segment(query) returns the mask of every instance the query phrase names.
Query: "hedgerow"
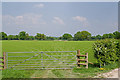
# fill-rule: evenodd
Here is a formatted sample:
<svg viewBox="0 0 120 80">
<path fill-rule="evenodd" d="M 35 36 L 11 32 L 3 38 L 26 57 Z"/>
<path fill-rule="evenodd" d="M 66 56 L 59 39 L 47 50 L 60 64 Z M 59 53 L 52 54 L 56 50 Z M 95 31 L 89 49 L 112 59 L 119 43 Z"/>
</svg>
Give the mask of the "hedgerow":
<svg viewBox="0 0 120 80">
<path fill-rule="evenodd" d="M 104 39 L 106 40 L 102 40 L 96 41 L 93 45 L 93 49 L 95 58 L 97 58 L 98 63 L 100 63 L 103 67 L 103 65 L 113 63 L 119 59 L 120 55 L 120 41 L 113 39 Z"/>
</svg>

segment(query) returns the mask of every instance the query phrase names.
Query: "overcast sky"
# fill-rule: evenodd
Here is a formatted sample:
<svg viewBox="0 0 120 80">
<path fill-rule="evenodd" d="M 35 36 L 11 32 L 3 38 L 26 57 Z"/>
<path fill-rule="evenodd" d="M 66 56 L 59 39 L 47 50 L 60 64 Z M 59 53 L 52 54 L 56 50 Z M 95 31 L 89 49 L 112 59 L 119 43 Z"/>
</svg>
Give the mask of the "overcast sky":
<svg viewBox="0 0 120 80">
<path fill-rule="evenodd" d="M 3 2 L 2 5 L 2 20 L 3 22 L 2 31 L 6 32 L 8 34 L 17 34 L 21 31 L 25 31 L 29 33 L 30 35 L 34 35 L 37 33 L 43 33 L 48 36 L 60 36 L 64 34 L 65 33 L 69 33 L 73 35 L 78 31 L 82 31 L 84 30 L 88 31 L 93 35 L 108 33 L 113 32 L 118 30 L 118 3 L 116 2 L 84 2 L 86 3 L 80 2 Z"/>
</svg>

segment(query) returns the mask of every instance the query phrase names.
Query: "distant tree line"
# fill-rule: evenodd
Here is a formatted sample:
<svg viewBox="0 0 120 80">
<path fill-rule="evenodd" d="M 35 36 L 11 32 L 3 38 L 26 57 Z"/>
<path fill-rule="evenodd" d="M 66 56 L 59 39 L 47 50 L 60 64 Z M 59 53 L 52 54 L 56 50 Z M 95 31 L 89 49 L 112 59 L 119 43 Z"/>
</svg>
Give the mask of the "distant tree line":
<svg viewBox="0 0 120 80">
<path fill-rule="evenodd" d="M 22 31 L 17 35 L 8 35 L 4 32 L 0 32 L 0 40 L 65 40 L 74 41 L 72 40 L 77 41 L 81 40 L 79 41 L 87 40 L 99 40 L 109 38 L 120 39 L 120 32 L 116 31 L 112 33 L 106 34 L 101 35 L 103 36 L 100 35 L 92 36 L 91 33 L 90 33 L 87 31 L 80 31 L 82 32 L 78 31 L 75 35 L 74 33 L 74 37 L 70 34 L 66 33 L 59 37 L 55 37 L 47 36 L 44 34 L 38 33 L 34 36 L 30 36 L 27 32 L 23 31 Z"/>
</svg>

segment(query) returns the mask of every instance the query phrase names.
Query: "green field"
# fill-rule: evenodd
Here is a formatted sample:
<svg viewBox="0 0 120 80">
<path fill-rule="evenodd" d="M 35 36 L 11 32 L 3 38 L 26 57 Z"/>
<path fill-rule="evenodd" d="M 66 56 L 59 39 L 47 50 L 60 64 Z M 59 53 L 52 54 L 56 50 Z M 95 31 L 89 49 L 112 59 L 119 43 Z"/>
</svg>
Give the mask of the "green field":
<svg viewBox="0 0 120 80">
<path fill-rule="evenodd" d="M 95 41 L 36 41 L 38 40 L 34 41 L 18 41 L 12 40 L 14 41 L 2 41 L 2 52 L 31 52 L 48 51 L 78 51 L 76 50 L 80 49 L 81 53 L 82 54 L 86 53 L 87 51 L 89 56 L 88 58 L 88 61 L 93 63 L 97 63 L 97 61 L 94 57 L 94 52 L 93 54 L 92 46 L 94 42 Z M 95 66 L 89 64 L 89 69 L 80 68 L 80 69 L 73 68 L 72 70 L 54 70 L 56 69 L 48 70 L 17 70 L 7 69 L 2 71 L 3 77 L 4 78 L 11 78 L 9 77 L 18 78 L 75 78 L 92 77 L 96 75 L 98 73 L 109 71 L 111 69 L 116 67 L 116 65 L 115 65 L 111 67 L 110 65 L 106 66 L 106 69 L 107 70 L 101 71 L 100 72 L 99 67 L 95 67 Z M 69 53 L 65 53 L 67 54 L 69 55 Z M 110 68 L 107 69 L 107 67 L 108 67 Z M 73 54 L 76 55 L 76 53 Z M 13 54 L 16 55 L 18 54 Z M 67 57 L 69 58 L 71 57 Z"/>
<path fill-rule="evenodd" d="M 84 52 L 86 53 L 87 51 L 89 54 L 89 60 L 90 62 L 94 62 L 96 61 L 93 55 L 94 55 L 92 49 L 92 44 L 95 42 L 93 41 L 3 41 L 2 44 L 2 52 L 30 52 L 34 51 L 32 52 L 43 51 L 78 51 L 76 50 L 80 49 L 81 53 Z"/>
</svg>

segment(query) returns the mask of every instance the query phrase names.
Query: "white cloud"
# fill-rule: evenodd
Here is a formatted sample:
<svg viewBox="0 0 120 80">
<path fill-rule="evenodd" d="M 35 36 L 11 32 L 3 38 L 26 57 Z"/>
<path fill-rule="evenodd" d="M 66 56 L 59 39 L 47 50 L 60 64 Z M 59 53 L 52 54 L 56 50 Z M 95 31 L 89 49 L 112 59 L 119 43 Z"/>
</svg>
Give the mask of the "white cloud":
<svg viewBox="0 0 120 80">
<path fill-rule="evenodd" d="M 23 19 L 23 16 L 16 16 L 17 19 Z"/>
<path fill-rule="evenodd" d="M 23 27 L 27 26 L 27 27 L 31 26 L 42 25 L 47 23 L 42 19 L 42 15 L 40 14 L 34 14 L 30 13 L 32 14 L 27 14 L 16 16 L 4 15 L 3 18 L 3 25 L 7 25 L 7 26 L 11 25 L 18 26 L 25 26 Z"/>
<path fill-rule="evenodd" d="M 82 24 L 83 27 L 88 27 L 89 25 L 89 23 L 86 17 L 78 16 L 74 16 L 76 17 L 72 17 L 73 20 L 79 22 L 81 24 Z"/>
<path fill-rule="evenodd" d="M 36 4 L 38 5 L 34 5 L 34 7 L 41 8 L 45 7 L 44 6 L 44 4 Z"/>
<path fill-rule="evenodd" d="M 83 22 L 87 20 L 85 17 L 77 16 L 76 16 L 71 19 L 78 21 Z"/>
<path fill-rule="evenodd" d="M 51 22 L 55 23 L 64 24 L 64 22 L 61 18 L 57 17 L 52 18 L 55 19 Z"/>
</svg>

